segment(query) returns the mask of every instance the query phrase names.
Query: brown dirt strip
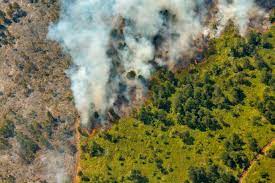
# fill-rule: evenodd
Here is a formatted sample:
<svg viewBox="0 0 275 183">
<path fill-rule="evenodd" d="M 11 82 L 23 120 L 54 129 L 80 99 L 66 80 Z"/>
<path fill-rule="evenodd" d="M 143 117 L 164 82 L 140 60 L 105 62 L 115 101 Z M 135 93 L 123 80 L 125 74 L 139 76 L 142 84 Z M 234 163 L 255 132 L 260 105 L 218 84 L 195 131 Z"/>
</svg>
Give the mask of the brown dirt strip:
<svg viewBox="0 0 275 183">
<path fill-rule="evenodd" d="M 248 166 L 245 168 L 241 174 L 239 179 L 239 183 L 243 183 L 243 181 L 248 174 L 249 171 L 256 162 L 260 159 L 261 155 L 265 155 L 268 150 L 274 145 L 275 145 L 275 139 L 272 139 L 271 141 L 262 148 L 261 149 L 257 155 L 250 161 Z"/>
<path fill-rule="evenodd" d="M 80 146 L 80 136 L 81 136 L 79 131 L 78 129 L 80 126 L 80 119 L 77 119 L 75 126 L 76 132 L 76 138 L 75 136 L 77 149 L 75 164 L 75 172 L 73 180 L 73 183 L 79 183 L 80 181 L 78 174 L 78 173 L 80 169 L 80 149 L 81 151 Z"/>
<path fill-rule="evenodd" d="M 80 173 L 81 168 L 80 161 L 81 161 L 80 157 L 81 153 L 81 148 L 80 144 L 81 138 L 81 134 L 79 130 L 80 127 L 81 129 L 80 119 L 78 119 L 75 125 L 76 125 L 76 136 L 77 152 L 76 156 L 75 171 L 73 181 L 73 183 L 80 183 L 81 181 L 79 176 L 78 175 L 79 171 Z M 97 128 L 93 128 L 95 129 L 92 129 L 91 133 L 89 133 L 89 137 L 88 137 L 89 139 L 93 138 L 93 137 L 96 133 L 98 129 Z M 82 130 L 84 130 L 83 128 Z"/>
</svg>

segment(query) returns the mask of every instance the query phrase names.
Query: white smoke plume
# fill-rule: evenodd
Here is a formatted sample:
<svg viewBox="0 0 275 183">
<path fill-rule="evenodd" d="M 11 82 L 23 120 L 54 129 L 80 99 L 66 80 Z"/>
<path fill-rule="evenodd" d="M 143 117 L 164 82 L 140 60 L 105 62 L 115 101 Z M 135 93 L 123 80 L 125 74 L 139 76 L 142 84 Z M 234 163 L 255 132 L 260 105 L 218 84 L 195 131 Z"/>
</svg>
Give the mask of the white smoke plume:
<svg viewBox="0 0 275 183">
<path fill-rule="evenodd" d="M 144 95 L 145 89 L 144 83 L 150 76 L 154 68 L 151 63 L 152 61 L 159 65 L 168 66 L 169 69 L 179 62 L 188 62 L 182 59 L 182 55 L 192 49 L 192 42 L 205 31 L 209 27 L 205 23 L 212 5 L 218 7 L 219 11 L 217 16 L 221 17 L 219 21 L 219 28 L 221 31 L 230 18 L 239 26 L 241 32 L 245 32 L 247 28 L 251 11 L 259 10 L 252 0 L 222 0 L 218 1 L 212 0 L 97 0 L 61 0 L 61 7 L 60 18 L 58 22 L 50 27 L 48 35 L 50 39 L 58 41 L 71 56 L 74 64 L 68 72 L 72 82 L 72 89 L 74 96 L 76 106 L 80 113 L 82 124 L 87 126 L 93 121 L 103 122 L 108 121 L 108 113 L 115 114 L 119 114 L 123 108 Z"/>
<path fill-rule="evenodd" d="M 59 183 L 63 183 L 68 182 L 70 181 L 69 172 L 67 172 L 68 170 L 64 167 L 69 167 L 66 161 L 65 160 L 64 154 L 54 151 L 49 151 L 38 160 L 41 165 L 43 173 L 43 179 L 48 180 L 52 180 L 52 182 Z"/>
<path fill-rule="evenodd" d="M 218 30 L 218 34 L 222 31 L 225 26 L 230 19 L 235 22 L 235 23 L 238 27 L 241 35 L 245 35 L 246 32 L 248 27 L 249 21 L 249 20 L 252 16 L 259 15 L 263 16 L 264 15 L 264 11 L 259 8 L 253 0 L 233 0 L 235 1 L 229 0 L 220 0 L 218 6 L 219 11 L 218 16 L 220 20 L 219 21 L 220 24 Z"/>
</svg>

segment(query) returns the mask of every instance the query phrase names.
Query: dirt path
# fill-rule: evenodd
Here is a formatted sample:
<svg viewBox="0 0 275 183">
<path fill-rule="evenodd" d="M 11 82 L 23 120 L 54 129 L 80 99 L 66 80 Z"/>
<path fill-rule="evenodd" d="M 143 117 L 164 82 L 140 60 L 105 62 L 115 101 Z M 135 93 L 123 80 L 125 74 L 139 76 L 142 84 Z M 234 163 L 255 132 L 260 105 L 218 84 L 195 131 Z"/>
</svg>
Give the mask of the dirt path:
<svg viewBox="0 0 275 183">
<path fill-rule="evenodd" d="M 260 151 L 253 159 L 254 160 L 251 160 L 249 164 L 243 171 L 239 179 L 239 183 L 243 183 L 243 181 L 246 177 L 247 176 L 249 171 L 256 162 L 260 159 L 261 155 L 264 155 L 274 144 L 275 146 L 275 139 L 272 139 L 269 143 L 264 146 Z"/>
<path fill-rule="evenodd" d="M 75 125 L 76 125 L 76 137 L 77 151 L 76 157 L 75 170 L 73 181 L 73 183 L 80 183 L 81 181 L 79 175 L 78 177 L 78 173 L 81 169 L 80 161 L 81 149 L 80 143 L 81 139 L 81 132 L 79 131 L 80 125 L 81 127 L 80 120 L 81 119 L 78 119 Z M 94 128 L 89 135 L 88 139 L 92 139 L 95 134 L 96 134 L 97 130 L 97 128 Z"/>
<path fill-rule="evenodd" d="M 73 180 L 73 183 L 79 183 L 80 181 L 78 174 L 78 173 L 80 169 L 80 133 L 78 129 L 80 126 L 80 119 L 78 119 L 75 125 L 76 131 L 76 142 L 77 150 L 75 166 L 75 172 Z"/>
</svg>

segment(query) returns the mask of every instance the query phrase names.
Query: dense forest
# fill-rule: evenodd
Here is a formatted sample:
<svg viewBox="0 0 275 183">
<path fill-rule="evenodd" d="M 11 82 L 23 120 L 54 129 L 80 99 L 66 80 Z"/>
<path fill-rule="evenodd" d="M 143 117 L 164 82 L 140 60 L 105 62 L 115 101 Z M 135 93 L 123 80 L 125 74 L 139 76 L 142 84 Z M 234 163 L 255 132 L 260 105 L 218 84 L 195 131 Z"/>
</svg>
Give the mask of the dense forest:
<svg viewBox="0 0 275 183">
<path fill-rule="evenodd" d="M 141 107 L 132 111 L 132 116 L 121 119 L 106 131 L 98 131 L 92 137 L 82 133 L 80 163 L 82 170 L 77 173 L 82 182 L 132 182 L 136 183 L 157 182 L 167 182 L 220 183 L 237 182 L 243 170 L 248 166 L 250 162 L 274 136 L 275 112 L 274 74 L 275 54 L 274 50 L 275 42 L 275 25 L 263 33 L 252 31 L 245 37 L 241 37 L 233 24 L 229 23 L 225 31 L 221 36 L 210 41 L 208 50 L 204 54 L 205 59 L 200 63 L 193 63 L 186 69 L 173 72 L 169 71 L 165 68 L 159 67 L 150 81 L 148 97 Z M 264 176 L 258 180 L 265 181 L 271 180 L 272 172 L 263 172 Z M 270 152 L 270 158 L 274 157 L 274 152 Z M 275 20 L 271 18 L 272 24 Z"/>
</svg>

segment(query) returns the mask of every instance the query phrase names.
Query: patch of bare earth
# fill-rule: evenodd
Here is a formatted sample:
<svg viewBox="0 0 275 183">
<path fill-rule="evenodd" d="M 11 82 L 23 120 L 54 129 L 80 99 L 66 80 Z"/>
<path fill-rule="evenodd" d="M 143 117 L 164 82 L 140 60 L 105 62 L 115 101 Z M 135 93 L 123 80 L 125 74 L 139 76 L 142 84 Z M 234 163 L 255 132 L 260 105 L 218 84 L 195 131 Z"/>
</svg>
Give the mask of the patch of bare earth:
<svg viewBox="0 0 275 183">
<path fill-rule="evenodd" d="M 48 24 L 58 19 L 58 2 L 54 0 L 0 0 L 0 10 L 6 14 L 3 20 L 0 24 L 4 26 L 3 30 L 0 29 L 0 127 L 11 122 L 15 127 L 15 134 L 10 137 L 0 137 L 0 178 L 0 182 L 54 182 L 68 180 L 72 180 L 75 170 L 76 152 L 75 133 L 75 121 L 79 118 L 75 110 L 70 89 L 70 82 L 65 73 L 70 64 L 70 58 L 62 53 L 61 49 L 57 43 L 47 40 Z M 15 8 L 19 5 L 20 9 L 26 13 L 20 18 L 20 11 L 18 8 L 19 15 L 14 12 L 9 12 L 14 2 L 18 3 Z M 1 32 L 3 32 L 3 41 L 1 44 Z M 34 155 L 29 157 L 29 151 Z M 6 146 L 1 146 L 2 142 Z M 7 39 L 9 35 L 11 39 Z"/>
</svg>

